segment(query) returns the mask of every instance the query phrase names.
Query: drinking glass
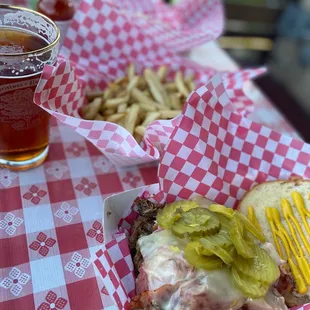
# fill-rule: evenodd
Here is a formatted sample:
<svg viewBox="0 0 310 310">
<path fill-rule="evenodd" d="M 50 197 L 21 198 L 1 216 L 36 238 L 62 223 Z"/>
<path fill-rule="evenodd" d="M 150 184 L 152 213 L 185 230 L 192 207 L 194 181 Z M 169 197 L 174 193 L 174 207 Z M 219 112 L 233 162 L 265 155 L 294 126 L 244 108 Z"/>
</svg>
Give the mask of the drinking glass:
<svg viewBox="0 0 310 310">
<path fill-rule="evenodd" d="M 0 5 L 0 166 L 15 170 L 25 170 L 37 166 L 43 162 L 48 155 L 49 131 L 49 114 L 33 102 L 34 93 L 45 64 L 53 65 L 56 61 L 59 48 L 59 41 L 60 33 L 55 23 L 43 15 L 29 9 L 6 5 Z"/>
</svg>

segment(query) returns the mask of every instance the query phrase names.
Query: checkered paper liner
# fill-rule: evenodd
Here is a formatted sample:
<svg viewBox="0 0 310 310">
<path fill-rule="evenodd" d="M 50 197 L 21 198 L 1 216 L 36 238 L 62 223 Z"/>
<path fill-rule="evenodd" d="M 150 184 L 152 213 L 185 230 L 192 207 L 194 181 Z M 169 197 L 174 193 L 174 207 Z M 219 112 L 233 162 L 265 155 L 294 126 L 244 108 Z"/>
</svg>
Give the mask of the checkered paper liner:
<svg viewBox="0 0 310 310">
<path fill-rule="evenodd" d="M 293 176 L 298 176 L 306 179 L 310 177 L 310 145 L 298 140 L 278 133 L 268 128 L 247 119 L 237 112 L 229 99 L 224 86 L 223 79 L 219 76 L 215 76 L 209 82 L 192 93 L 183 112 L 175 126 L 166 145 L 163 149 L 158 171 L 159 181 L 159 187 L 157 192 L 152 188 L 146 188 L 149 194 L 156 194 L 152 197 L 160 202 L 170 202 L 181 199 L 189 199 L 194 196 L 203 196 L 217 203 L 224 204 L 229 207 L 234 207 L 245 192 L 258 183 L 280 179 L 288 179 Z M 110 197 L 115 201 L 109 203 L 105 202 L 104 209 L 121 204 L 123 208 L 123 214 L 119 210 L 116 215 L 121 225 L 118 233 L 118 224 L 114 224 L 114 230 L 108 225 L 105 234 L 107 242 L 104 249 L 98 252 L 94 261 L 104 280 L 111 296 L 115 297 L 121 307 L 126 307 L 134 293 L 134 282 L 132 263 L 124 230 L 128 229 L 138 214 L 130 209 L 131 198 L 130 193 L 122 193 L 124 201 L 122 205 L 122 197 Z M 112 282 L 107 281 L 107 274 L 110 278 L 113 271 L 114 277 Z M 309 305 L 305 305 L 294 309 L 308 309 Z M 117 223 L 116 217 L 113 223 Z"/>
<path fill-rule="evenodd" d="M 224 22 L 224 16 L 222 3 L 218 0 L 184 0 L 174 5 L 170 5 L 161 0 L 143 1 L 145 0 L 118 0 L 113 2 L 128 14 L 132 18 L 137 19 L 137 23 L 149 34 L 154 37 L 159 44 L 163 45 L 173 51 L 179 52 L 190 49 L 203 43 L 217 39 L 223 30 Z"/>
</svg>

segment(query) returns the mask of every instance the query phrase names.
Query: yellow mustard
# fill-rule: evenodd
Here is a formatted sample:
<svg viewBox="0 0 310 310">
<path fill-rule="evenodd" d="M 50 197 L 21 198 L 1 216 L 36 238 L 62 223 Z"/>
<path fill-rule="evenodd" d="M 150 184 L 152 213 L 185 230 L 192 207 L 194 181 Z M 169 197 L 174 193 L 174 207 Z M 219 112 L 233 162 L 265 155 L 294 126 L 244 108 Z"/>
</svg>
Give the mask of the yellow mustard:
<svg viewBox="0 0 310 310">
<path fill-rule="evenodd" d="M 279 211 L 275 208 L 271 208 L 267 207 L 265 213 L 272 232 L 275 245 L 279 254 L 282 259 L 286 259 L 290 267 L 292 274 L 297 286 L 297 291 L 302 294 L 307 292 L 307 288 L 306 283 L 304 279 L 306 279 L 309 286 L 308 280 L 310 275 L 309 265 L 304 256 L 300 257 L 295 247 L 293 242 L 284 226 L 282 225 Z M 285 250 L 286 254 L 285 256 L 280 245 L 279 240 L 281 241 Z M 293 256 L 297 262 L 298 268 L 295 264 L 293 260 Z M 300 274 L 299 269 L 301 272 Z"/>
<path fill-rule="evenodd" d="M 286 259 L 288 264 L 290 267 L 292 274 L 297 286 L 297 291 L 302 294 L 307 291 L 307 285 L 310 285 L 310 266 L 305 256 L 304 250 L 300 243 L 300 239 L 309 254 L 310 254 L 310 246 L 301 225 L 295 215 L 292 207 L 290 203 L 287 199 L 283 198 L 281 201 L 281 208 L 283 217 L 288 227 L 288 231 L 283 225 L 280 213 L 277 208 L 273 208 L 267 207 L 265 211 L 266 217 L 270 226 L 276 248 L 281 258 Z M 306 209 L 303 198 L 300 193 L 294 191 L 292 194 L 292 198 L 295 206 L 301 218 L 303 226 L 310 236 L 310 228 L 306 218 L 310 218 L 310 212 Z M 248 217 L 255 226 L 259 224 L 256 218 L 253 207 L 248 207 Z M 285 253 L 282 252 L 284 248 Z M 282 243 L 282 248 L 280 243 Z"/>
</svg>

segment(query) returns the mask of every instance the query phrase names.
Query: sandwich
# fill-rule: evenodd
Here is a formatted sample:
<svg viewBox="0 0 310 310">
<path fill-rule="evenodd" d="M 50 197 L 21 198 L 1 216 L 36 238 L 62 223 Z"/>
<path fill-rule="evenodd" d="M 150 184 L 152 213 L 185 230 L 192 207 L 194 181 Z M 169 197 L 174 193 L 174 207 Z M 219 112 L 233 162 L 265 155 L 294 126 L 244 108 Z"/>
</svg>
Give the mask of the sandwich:
<svg viewBox="0 0 310 310">
<path fill-rule="evenodd" d="M 294 282 L 286 257 L 279 251 L 261 216 L 264 212 L 256 212 L 256 200 L 247 195 L 239 205 L 239 211 L 230 209 L 200 197 L 189 201 L 180 201 L 165 205 L 159 205 L 143 198 L 136 199 L 136 205 L 140 215 L 133 225 L 129 239 L 129 245 L 134 263 L 136 278 L 136 295 L 131 302 L 131 309 L 192 310 L 196 309 L 217 310 L 285 310 L 293 304 L 287 304 L 287 291 L 293 292 Z M 262 198 L 259 207 L 264 203 L 264 209 L 268 204 L 268 200 Z M 252 208 L 248 217 L 248 204 Z"/>
</svg>

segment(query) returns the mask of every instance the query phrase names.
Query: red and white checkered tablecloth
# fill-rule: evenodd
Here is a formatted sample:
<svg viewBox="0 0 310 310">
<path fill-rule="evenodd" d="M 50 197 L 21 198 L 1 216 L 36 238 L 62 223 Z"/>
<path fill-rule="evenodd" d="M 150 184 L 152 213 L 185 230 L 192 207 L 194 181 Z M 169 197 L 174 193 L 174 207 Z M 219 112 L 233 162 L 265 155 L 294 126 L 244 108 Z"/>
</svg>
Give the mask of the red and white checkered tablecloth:
<svg viewBox="0 0 310 310">
<path fill-rule="evenodd" d="M 122 170 L 118 170 L 106 160 L 100 152 L 70 128 L 59 124 L 52 119 L 50 151 L 47 161 L 41 166 L 29 171 L 16 173 L 0 168 L 0 310 L 30 310 L 34 309 L 45 310 L 51 309 L 94 310 L 105 309 L 113 304 L 90 261 L 90 256 L 98 250 L 103 242 L 103 232 L 101 223 L 103 199 L 111 194 L 140 186 L 157 182 L 157 169 L 155 164 Z"/>
</svg>

